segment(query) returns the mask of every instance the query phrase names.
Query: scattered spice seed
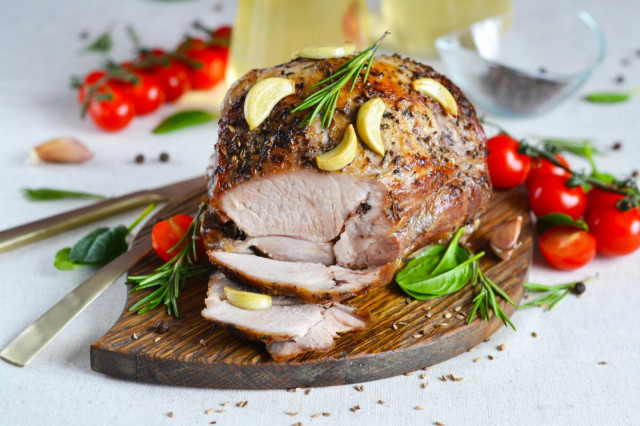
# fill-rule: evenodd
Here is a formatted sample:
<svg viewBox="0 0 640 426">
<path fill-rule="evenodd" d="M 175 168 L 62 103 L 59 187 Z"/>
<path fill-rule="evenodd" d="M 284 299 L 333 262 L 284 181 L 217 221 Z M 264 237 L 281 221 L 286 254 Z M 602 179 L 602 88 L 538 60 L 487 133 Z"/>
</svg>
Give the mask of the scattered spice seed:
<svg viewBox="0 0 640 426">
<path fill-rule="evenodd" d="M 350 410 L 352 412 L 357 412 L 355 411 L 360 410 L 361 407 L 358 405 L 351 407 Z"/>
<path fill-rule="evenodd" d="M 214 412 L 213 408 L 210 408 L 206 410 L 205 413 L 206 415 L 210 415 L 213 414 L 213 410 Z"/>
<path fill-rule="evenodd" d="M 483 342 L 487 343 L 488 342 L 490 341 L 490 338 L 486 338 Z"/>
<path fill-rule="evenodd" d="M 586 288 L 585 284 L 583 282 L 579 282 L 574 285 L 573 290 L 574 294 L 579 295 L 583 294 L 585 292 Z"/>
<path fill-rule="evenodd" d="M 138 335 L 135 333 L 133 333 L 132 338 L 134 340 L 138 340 Z"/>
<path fill-rule="evenodd" d="M 447 319 L 451 318 L 452 316 L 452 314 L 448 312 L 447 311 L 444 315 L 444 318 Z"/>
<path fill-rule="evenodd" d="M 206 341 L 203 339 L 202 338 L 199 342 L 200 345 L 205 346 L 206 346 Z"/>
<path fill-rule="evenodd" d="M 381 400 L 378 400 L 377 403 L 381 405 L 387 404 L 384 402 L 386 401 Z"/>
<path fill-rule="evenodd" d="M 296 416 L 300 413 L 298 412 L 287 411 L 286 414 L 290 416 Z"/>
<path fill-rule="evenodd" d="M 165 152 L 162 152 L 159 157 L 159 161 L 162 162 L 168 162 L 169 160 L 169 154 Z"/>
<path fill-rule="evenodd" d="M 615 83 L 620 84 L 622 84 L 623 83 L 625 79 L 623 75 L 620 75 L 615 78 Z"/>
<path fill-rule="evenodd" d="M 134 161 L 137 164 L 142 164 L 144 161 L 144 155 L 140 154 L 139 154 L 135 156 Z"/>
<path fill-rule="evenodd" d="M 404 376 L 412 376 L 413 374 L 413 372 L 406 372 L 405 371 Z"/>
<path fill-rule="evenodd" d="M 169 418 L 173 418 L 174 417 L 174 413 L 171 411 L 167 413 L 167 415 Z"/>
<path fill-rule="evenodd" d="M 218 409 L 214 411 L 217 413 L 224 413 L 228 410 L 222 409 Z"/>
<path fill-rule="evenodd" d="M 420 379 L 424 379 L 428 377 L 427 376 L 426 373 L 422 373 L 419 377 Z"/>
<path fill-rule="evenodd" d="M 355 389 L 360 392 L 364 392 L 365 388 L 365 386 L 363 385 L 358 385 L 354 386 Z"/>
<path fill-rule="evenodd" d="M 597 363 L 600 365 L 607 365 L 607 362 L 605 361 L 601 361 Z"/>
<path fill-rule="evenodd" d="M 447 327 L 448 325 L 448 323 L 444 322 L 442 323 L 441 324 L 440 322 L 439 327 Z"/>
<path fill-rule="evenodd" d="M 428 312 L 426 315 L 427 318 L 430 318 L 434 315 L 430 312 Z"/>
<path fill-rule="evenodd" d="M 423 410 L 424 408 L 424 406 L 420 405 L 416 406 L 415 405 L 414 410 Z"/>
<path fill-rule="evenodd" d="M 612 148 L 614 150 L 620 150 L 622 147 L 622 143 L 621 141 L 617 141 L 613 143 Z"/>
<path fill-rule="evenodd" d="M 222 406 L 227 406 L 231 404 L 229 403 L 231 402 L 227 401 L 220 404 Z"/>
<path fill-rule="evenodd" d="M 421 388 L 427 388 L 428 384 L 428 382 L 425 382 L 421 384 Z"/>
<path fill-rule="evenodd" d="M 632 174 L 631 172 L 631 176 L 632 178 L 636 178 L 640 175 L 640 171 L 636 170 L 633 170 Z"/>
<path fill-rule="evenodd" d="M 323 412 L 322 415 L 322 416 L 327 417 L 331 416 L 331 413 L 327 412 Z"/>
<path fill-rule="evenodd" d="M 217 424 L 217 421 L 212 421 L 208 424 Z"/>
<path fill-rule="evenodd" d="M 170 328 L 170 324 L 167 321 L 163 320 L 161 321 L 157 321 L 155 325 L 156 331 L 161 334 L 168 332 Z"/>
<path fill-rule="evenodd" d="M 414 335 L 413 336 L 414 339 L 417 339 L 423 336 L 424 333 L 422 331 Z"/>
<path fill-rule="evenodd" d="M 490 360 L 494 360 L 494 357 L 492 355 L 488 355 L 487 358 Z"/>
<path fill-rule="evenodd" d="M 461 314 L 457 314 L 455 318 L 458 319 L 464 319 L 465 317 L 465 316 Z"/>
<path fill-rule="evenodd" d="M 243 408 L 247 406 L 248 405 L 248 401 L 246 399 L 245 401 L 241 401 L 236 404 L 237 407 Z"/>
<path fill-rule="evenodd" d="M 499 345 L 498 348 L 499 351 L 504 351 L 506 349 L 506 345 L 503 343 Z"/>
<path fill-rule="evenodd" d="M 454 311 L 454 312 L 458 312 L 462 309 L 461 306 L 459 306 L 455 308 Z"/>
<path fill-rule="evenodd" d="M 317 418 L 322 416 L 322 413 L 316 413 L 312 415 L 311 418 Z"/>
<path fill-rule="evenodd" d="M 476 358 L 472 361 L 475 363 L 481 362 L 482 360 L 482 358 Z"/>
<path fill-rule="evenodd" d="M 436 426 L 445 426 L 445 424 L 438 421 L 435 421 L 434 424 Z"/>
<path fill-rule="evenodd" d="M 79 38 L 82 40 L 84 40 L 88 38 L 89 36 L 89 32 L 85 30 L 79 33 Z"/>
<path fill-rule="evenodd" d="M 533 338 L 537 338 L 538 336 L 538 335 L 535 331 L 531 333 L 531 335 Z"/>
<path fill-rule="evenodd" d="M 305 390 L 304 394 L 307 395 L 309 395 L 311 393 L 311 389 L 306 389 L 308 390 Z"/>
<path fill-rule="evenodd" d="M 476 350 L 476 347 L 473 347 L 471 348 L 466 352 L 472 352 Z"/>
<path fill-rule="evenodd" d="M 447 380 L 448 379 L 444 376 L 446 375 L 442 375 L 440 378 L 441 381 L 446 382 Z"/>
<path fill-rule="evenodd" d="M 160 335 L 159 337 L 158 335 L 154 340 L 155 343 L 159 342 L 161 339 Z"/>
<path fill-rule="evenodd" d="M 450 375 L 448 376 L 450 380 L 458 382 L 458 381 L 462 381 L 465 379 L 462 377 L 457 377 L 452 374 L 448 374 Z"/>
</svg>

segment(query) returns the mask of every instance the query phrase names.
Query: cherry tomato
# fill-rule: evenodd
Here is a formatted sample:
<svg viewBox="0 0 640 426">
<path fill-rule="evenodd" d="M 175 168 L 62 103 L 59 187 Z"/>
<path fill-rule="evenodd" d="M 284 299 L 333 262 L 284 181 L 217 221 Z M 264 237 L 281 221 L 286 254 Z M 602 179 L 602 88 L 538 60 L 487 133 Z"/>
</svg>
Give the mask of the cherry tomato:
<svg viewBox="0 0 640 426">
<path fill-rule="evenodd" d="M 489 169 L 490 177 L 494 187 L 501 189 L 508 189 L 513 188 L 523 183 L 527 177 L 531 166 L 531 157 L 518 153 L 517 150 L 519 146 L 518 142 L 506 134 L 501 134 L 488 140 L 487 145 L 489 152 L 487 160 Z"/>
<path fill-rule="evenodd" d="M 130 96 L 122 89 L 114 85 L 106 85 L 97 91 L 98 96 L 94 97 L 89 101 L 88 112 L 97 126 L 106 131 L 115 131 L 126 127 L 135 115 L 135 106 Z M 105 96 L 109 99 L 100 99 L 101 96 Z"/>
<path fill-rule="evenodd" d="M 172 59 L 168 59 L 166 64 L 161 64 L 152 68 L 151 73 L 156 79 L 160 85 L 165 95 L 165 102 L 172 102 L 178 99 L 191 88 L 189 81 L 187 66 L 176 60 Z M 140 55 L 140 60 L 144 60 L 149 55 L 156 57 L 162 57 L 166 56 L 166 52 L 161 49 L 156 48 L 144 53 Z"/>
<path fill-rule="evenodd" d="M 212 36 L 213 40 L 226 41 L 228 45 L 229 40 L 230 41 L 232 33 L 232 27 L 228 25 L 224 25 L 217 28 L 217 29 L 212 32 Z"/>
<path fill-rule="evenodd" d="M 569 188 L 567 185 L 567 177 L 552 175 L 538 177 L 531 186 L 529 194 L 529 199 L 530 207 L 537 217 L 551 213 L 564 213 L 570 216 L 574 219 L 578 219 L 583 215 L 586 205 L 586 194 L 580 186 Z"/>
<path fill-rule="evenodd" d="M 208 44 L 203 40 L 199 38 L 193 38 L 189 37 L 184 40 L 180 43 L 176 49 L 176 51 L 180 53 L 184 53 L 190 50 L 197 50 L 207 48 Z"/>
<path fill-rule="evenodd" d="M 89 73 L 85 77 L 78 90 L 78 103 L 82 105 L 85 100 L 85 98 L 89 90 L 89 87 L 94 84 L 104 76 L 106 72 L 102 70 L 96 70 Z"/>
<path fill-rule="evenodd" d="M 587 218 L 591 213 L 593 211 L 601 206 L 614 206 L 618 200 L 623 199 L 624 195 L 604 190 L 594 187 L 587 193 L 587 204 L 584 216 Z"/>
<path fill-rule="evenodd" d="M 534 180 L 541 176 L 551 175 L 564 176 L 568 177 L 570 173 L 560 167 L 559 167 L 544 159 L 533 159 L 532 161 L 530 173 L 526 180 L 526 186 L 530 188 Z M 565 159 L 560 154 L 556 154 L 555 158 L 565 167 L 569 168 L 569 165 Z"/>
<path fill-rule="evenodd" d="M 595 236 L 597 243 L 598 251 L 603 254 L 611 256 L 619 256 L 632 253 L 640 247 L 640 210 L 638 207 L 625 211 L 621 211 L 613 204 L 603 204 L 594 208 L 587 217 L 587 222 L 590 228 L 590 232 Z"/>
<path fill-rule="evenodd" d="M 193 89 L 200 90 L 205 90 L 211 88 L 224 79 L 228 53 L 228 48 L 220 46 L 215 46 L 202 49 L 190 49 L 185 52 L 186 56 L 196 63 L 201 65 L 197 68 L 189 68 L 189 80 Z"/>
<path fill-rule="evenodd" d="M 549 229 L 543 233 L 539 240 L 539 247 L 544 258 L 554 267 L 561 270 L 571 270 L 583 266 L 591 261 L 595 255 L 596 251 L 596 238 L 587 232 L 572 226 L 557 226 Z"/>
<path fill-rule="evenodd" d="M 165 100 L 165 95 L 159 82 L 153 75 L 137 71 L 129 71 L 138 78 L 137 83 L 118 82 L 119 86 L 123 88 L 128 93 L 132 100 L 137 114 L 142 115 L 152 112 L 159 108 Z"/>
<path fill-rule="evenodd" d="M 176 246 L 187 232 L 189 227 L 193 221 L 193 217 L 183 214 L 179 214 L 167 220 L 161 221 L 155 224 L 152 230 L 151 239 L 153 248 L 160 258 L 166 261 L 173 259 L 180 251 L 184 244 L 184 242 L 179 246 L 172 250 L 171 249 Z M 198 258 L 204 257 L 204 247 L 201 241 L 197 241 L 197 248 Z"/>
</svg>

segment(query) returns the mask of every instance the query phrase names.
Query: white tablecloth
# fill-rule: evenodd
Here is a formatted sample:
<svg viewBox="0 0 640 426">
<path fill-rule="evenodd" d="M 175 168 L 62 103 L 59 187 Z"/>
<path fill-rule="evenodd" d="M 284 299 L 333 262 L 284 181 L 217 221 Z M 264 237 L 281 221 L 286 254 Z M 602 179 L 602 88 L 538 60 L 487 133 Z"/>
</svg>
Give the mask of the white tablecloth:
<svg viewBox="0 0 640 426">
<path fill-rule="evenodd" d="M 83 313 L 25 369 L 0 362 L 0 424 L 207 424 L 216 420 L 219 425 L 310 424 L 433 424 L 436 420 L 449 425 L 488 424 L 639 424 L 640 376 L 639 253 L 616 259 L 598 258 L 583 269 L 568 274 L 551 270 L 537 253 L 530 277 L 533 282 L 556 283 L 601 273 L 582 298 L 568 297 L 550 313 L 537 309 L 516 312 L 513 320 L 519 331 L 502 329 L 475 350 L 433 367 L 427 373 L 429 386 L 422 388 L 419 373 L 368 383 L 363 393 L 350 386 L 313 389 L 309 395 L 279 391 L 232 391 L 158 386 L 118 380 L 91 371 L 88 346 L 112 326 L 123 306 L 126 290 L 121 279 Z M 216 13 L 213 1 L 30 1 L 3 2 L 0 12 L 0 165 L 0 230 L 86 204 L 81 201 L 30 203 L 20 195 L 20 188 L 46 186 L 80 189 L 104 194 L 115 195 L 191 177 L 203 172 L 216 138 L 215 124 L 163 136 L 151 136 L 150 129 L 173 107 L 166 107 L 149 117 L 136 119 L 128 129 L 118 134 L 106 134 L 78 118 L 75 94 L 68 89 L 70 73 L 84 74 L 96 65 L 96 57 L 77 55 L 83 43 L 78 34 L 87 29 L 93 37 L 113 23 L 118 23 L 115 56 L 119 60 L 131 55 L 122 24 L 133 23 L 146 44 L 171 47 L 196 17 L 213 26 L 232 21 L 236 4 L 230 2 Z M 93 272 L 89 268 L 68 272 L 57 271 L 51 264 L 56 250 L 71 244 L 91 228 L 87 227 L 0 255 L 1 347 Z M 621 140 L 624 148 L 599 159 L 603 168 L 622 175 L 640 166 L 640 96 L 626 104 L 601 106 L 584 103 L 578 95 L 550 113 L 535 119 L 500 121 L 516 135 L 537 134 L 591 138 L 604 149 Z M 608 41 L 608 57 L 582 92 L 615 88 L 614 77 L 623 73 L 626 87 L 640 86 L 640 3 L 636 1 L 575 1 L 562 2 L 590 10 L 601 23 Z M 85 166 L 26 166 L 29 147 L 57 135 L 72 135 L 84 141 L 97 155 Z M 136 212 L 111 219 L 104 224 L 129 223 Z M 442 382 L 438 378 L 445 373 L 465 378 L 459 382 Z M 231 401 L 225 413 L 204 414 L 208 408 L 220 409 L 224 401 Z M 142 153 L 149 159 L 142 166 L 132 163 L 136 153 Z M 172 156 L 167 164 L 154 159 L 164 150 Z M 310 418 L 316 412 L 331 412 L 331 417 Z M 240 400 L 249 400 L 245 409 L 234 406 Z M 624 57 L 631 62 L 626 68 L 620 64 Z M 355 413 L 348 410 L 357 404 L 362 408 Z M 495 347 L 503 342 L 507 348 L 502 352 Z M 286 411 L 300 412 L 296 417 L 287 416 Z M 529 7 L 522 0 L 515 7 Z"/>
</svg>

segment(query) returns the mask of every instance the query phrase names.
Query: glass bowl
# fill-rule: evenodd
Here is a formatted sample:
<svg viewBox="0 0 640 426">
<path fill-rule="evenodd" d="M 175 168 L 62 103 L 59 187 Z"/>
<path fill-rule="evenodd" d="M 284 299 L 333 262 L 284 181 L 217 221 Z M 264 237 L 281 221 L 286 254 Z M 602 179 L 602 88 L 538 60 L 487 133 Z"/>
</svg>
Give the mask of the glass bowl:
<svg viewBox="0 0 640 426">
<path fill-rule="evenodd" d="M 440 36 L 435 42 L 438 53 L 448 70 L 450 78 L 463 89 L 465 93 L 476 106 L 491 113 L 510 116 L 531 116 L 546 112 L 559 104 L 577 90 L 603 60 L 605 53 L 604 37 L 599 26 L 590 14 L 582 10 L 562 11 L 548 10 L 524 14 L 502 15 L 477 22 L 466 28 Z"/>
</svg>

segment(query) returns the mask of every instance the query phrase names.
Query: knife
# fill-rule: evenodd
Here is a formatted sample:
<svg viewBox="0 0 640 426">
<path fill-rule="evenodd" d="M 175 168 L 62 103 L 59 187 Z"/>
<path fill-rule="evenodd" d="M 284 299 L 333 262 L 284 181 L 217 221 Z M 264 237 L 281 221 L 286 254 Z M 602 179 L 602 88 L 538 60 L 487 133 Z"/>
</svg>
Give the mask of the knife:
<svg viewBox="0 0 640 426">
<path fill-rule="evenodd" d="M 155 202 L 169 201 L 200 187 L 205 191 L 205 179 L 203 175 L 190 179 L 153 189 L 143 190 L 98 202 L 88 206 L 39 220 L 0 232 L 0 253 L 59 233 L 130 209 Z"/>
</svg>

